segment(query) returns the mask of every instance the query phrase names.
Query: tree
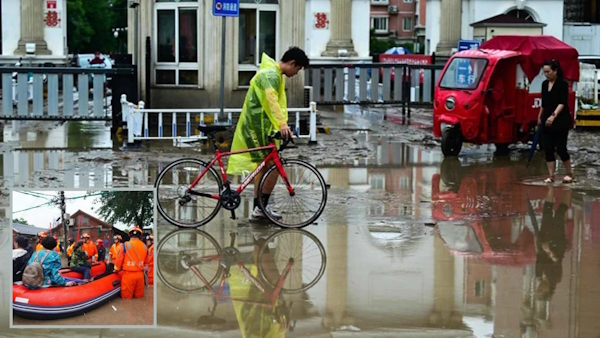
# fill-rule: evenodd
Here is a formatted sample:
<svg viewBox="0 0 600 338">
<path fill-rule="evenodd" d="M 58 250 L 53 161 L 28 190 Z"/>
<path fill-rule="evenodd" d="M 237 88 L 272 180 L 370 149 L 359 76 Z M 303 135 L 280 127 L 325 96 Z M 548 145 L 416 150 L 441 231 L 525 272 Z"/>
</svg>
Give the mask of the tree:
<svg viewBox="0 0 600 338">
<path fill-rule="evenodd" d="M 113 35 L 113 28 L 120 28 L 127 27 L 127 0 L 111 0 L 107 1 L 89 0 L 69 0 L 67 3 L 67 11 L 69 19 L 67 25 L 67 44 L 71 53 L 93 53 L 98 50 L 104 53 L 108 53 L 115 50 L 117 42 Z"/>
<path fill-rule="evenodd" d="M 13 219 L 13 223 L 16 223 L 28 225 L 28 221 L 22 218 L 17 218 L 19 219 Z"/>
<path fill-rule="evenodd" d="M 139 191 L 112 191 L 102 193 L 94 203 L 101 205 L 97 210 L 99 215 L 108 223 L 113 224 L 117 222 L 121 222 L 127 224 L 128 226 L 135 225 L 142 227 L 147 226 L 153 223 L 154 209 L 154 196 L 153 192 Z M 90 192 L 86 194 L 86 198 L 91 195 L 95 195 L 97 192 Z"/>
</svg>

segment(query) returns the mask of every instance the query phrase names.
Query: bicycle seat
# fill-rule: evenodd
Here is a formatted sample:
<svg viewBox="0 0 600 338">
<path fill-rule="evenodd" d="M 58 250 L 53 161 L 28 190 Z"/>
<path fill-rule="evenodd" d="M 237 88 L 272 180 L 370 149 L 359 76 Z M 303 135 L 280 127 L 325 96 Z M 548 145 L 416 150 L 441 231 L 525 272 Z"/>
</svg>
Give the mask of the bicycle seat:
<svg viewBox="0 0 600 338">
<path fill-rule="evenodd" d="M 201 132 L 207 134 L 209 134 L 228 130 L 230 126 L 228 125 L 216 125 L 212 124 L 214 125 L 198 125 L 197 129 Z"/>
</svg>

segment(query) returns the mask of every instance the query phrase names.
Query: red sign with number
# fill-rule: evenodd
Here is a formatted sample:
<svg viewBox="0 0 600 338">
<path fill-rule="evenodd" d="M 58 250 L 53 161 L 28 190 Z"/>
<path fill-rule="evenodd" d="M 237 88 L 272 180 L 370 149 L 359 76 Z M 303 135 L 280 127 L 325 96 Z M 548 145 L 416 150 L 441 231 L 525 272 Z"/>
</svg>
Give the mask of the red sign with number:
<svg viewBox="0 0 600 338">
<path fill-rule="evenodd" d="M 46 4 L 46 8 L 49 9 L 57 9 L 57 0 L 47 0 Z"/>
</svg>

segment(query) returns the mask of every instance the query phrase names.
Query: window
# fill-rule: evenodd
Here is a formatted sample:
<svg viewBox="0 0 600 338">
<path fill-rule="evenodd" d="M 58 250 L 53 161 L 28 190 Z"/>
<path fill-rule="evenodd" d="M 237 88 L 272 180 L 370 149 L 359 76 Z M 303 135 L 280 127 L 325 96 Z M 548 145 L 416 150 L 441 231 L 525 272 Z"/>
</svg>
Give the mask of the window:
<svg viewBox="0 0 600 338">
<path fill-rule="evenodd" d="M 412 0 L 403 0 L 404 3 L 411 3 L 414 1 Z"/>
<path fill-rule="evenodd" d="M 446 89 L 475 89 L 478 85 L 482 74 L 488 62 L 486 59 L 478 58 L 454 58 L 448 66 L 445 72 L 442 76 L 440 87 Z"/>
<path fill-rule="evenodd" d="M 376 33 L 386 33 L 388 32 L 388 28 L 389 18 L 387 17 L 372 17 L 371 20 L 371 28 L 375 30 Z"/>
<path fill-rule="evenodd" d="M 375 5 L 387 5 L 389 4 L 389 0 L 371 0 L 371 3 Z"/>
<path fill-rule="evenodd" d="M 262 0 L 259 5 L 253 0 L 242 0 L 240 3 L 240 10 L 238 36 L 238 86 L 248 86 L 250 80 L 255 74 L 261 62 L 261 57 L 263 53 L 277 60 L 280 57 L 279 52 L 279 6 L 276 0 Z"/>
<path fill-rule="evenodd" d="M 412 18 L 408 17 L 404 17 L 406 18 L 403 18 L 403 30 L 406 31 L 410 31 L 413 29 Z"/>
<path fill-rule="evenodd" d="M 478 297 L 485 297 L 486 293 L 486 284 L 485 280 L 477 280 L 475 283 L 474 290 L 475 296 Z"/>
<path fill-rule="evenodd" d="M 157 0 L 155 16 L 155 25 L 156 29 L 155 40 L 155 85 L 200 86 L 199 47 L 201 44 L 199 30 L 199 12 L 197 0 L 184 0 L 180 2 L 175 0 Z"/>
</svg>

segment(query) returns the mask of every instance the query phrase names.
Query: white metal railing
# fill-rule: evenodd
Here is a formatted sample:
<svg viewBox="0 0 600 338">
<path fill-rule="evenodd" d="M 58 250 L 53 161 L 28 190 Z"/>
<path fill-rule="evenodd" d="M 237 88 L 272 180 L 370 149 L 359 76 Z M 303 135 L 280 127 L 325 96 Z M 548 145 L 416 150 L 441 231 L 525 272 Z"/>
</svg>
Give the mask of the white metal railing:
<svg viewBox="0 0 600 338">
<path fill-rule="evenodd" d="M 208 117 L 213 116 L 213 123 L 219 123 L 219 115 L 220 109 L 216 108 L 198 109 L 145 109 L 143 100 L 136 105 L 127 101 L 127 95 L 121 95 L 122 115 L 122 120 L 124 127 L 127 131 L 128 139 L 128 143 L 132 143 L 137 140 L 172 140 L 175 146 L 185 143 L 206 139 L 206 136 L 199 132 L 192 131 L 192 117 L 200 124 L 207 124 Z M 289 108 L 288 112 L 295 112 L 295 130 L 297 138 L 308 139 L 310 144 L 316 142 L 317 124 L 317 106 L 315 102 L 311 102 L 309 107 L 305 108 Z M 309 126 L 308 134 L 300 135 L 300 129 L 301 113 L 309 113 Z M 156 136 L 150 136 L 149 118 L 152 113 L 158 116 L 157 132 Z M 233 125 L 233 114 L 239 114 L 242 109 L 238 108 L 234 109 L 228 108 L 223 110 L 227 115 L 227 125 Z M 171 131 L 170 135 L 165 135 L 164 121 L 165 115 L 171 115 Z M 179 135 L 178 130 L 178 118 L 185 117 L 185 130 L 184 135 Z"/>
</svg>

